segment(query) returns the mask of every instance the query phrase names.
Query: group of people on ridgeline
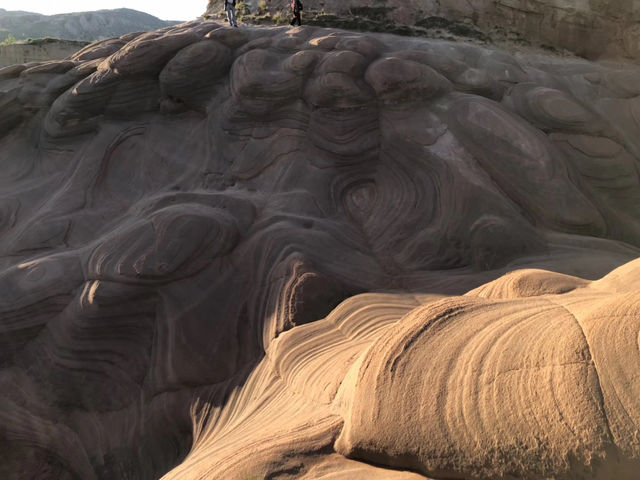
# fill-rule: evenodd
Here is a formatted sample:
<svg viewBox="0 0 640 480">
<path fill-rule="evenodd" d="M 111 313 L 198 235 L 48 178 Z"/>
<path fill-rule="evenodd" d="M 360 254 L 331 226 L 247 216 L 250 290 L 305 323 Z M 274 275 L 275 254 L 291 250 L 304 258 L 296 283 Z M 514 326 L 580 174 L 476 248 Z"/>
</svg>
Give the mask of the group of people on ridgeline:
<svg viewBox="0 0 640 480">
<path fill-rule="evenodd" d="M 234 27 L 238 27 L 237 23 L 235 7 L 236 7 L 236 0 L 224 0 L 225 4 L 225 9 L 227 16 L 227 22 Z M 302 1 L 298 0 L 291 0 L 291 8 L 293 17 L 290 23 L 291 25 L 295 25 L 297 21 L 297 25 L 301 25 L 301 11 L 303 10 L 303 6 Z"/>
</svg>

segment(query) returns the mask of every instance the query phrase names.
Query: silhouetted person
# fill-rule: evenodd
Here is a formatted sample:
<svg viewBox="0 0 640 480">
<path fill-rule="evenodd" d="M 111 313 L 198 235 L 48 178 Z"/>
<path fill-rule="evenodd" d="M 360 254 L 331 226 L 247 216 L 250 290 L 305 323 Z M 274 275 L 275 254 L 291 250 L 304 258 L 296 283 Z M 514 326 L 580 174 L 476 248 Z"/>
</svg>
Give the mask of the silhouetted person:
<svg viewBox="0 0 640 480">
<path fill-rule="evenodd" d="M 291 6 L 293 14 L 293 18 L 290 24 L 293 26 L 297 22 L 298 26 L 302 25 L 301 24 L 301 18 L 300 14 L 303 9 L 303 5 L 301 1 L 299 0 L 292 0 Z"/>
<path fill-rule="evenodd" d="M 237 27 L 236 13 L 235 10 L 236 0 L 224 0 L 225 2 L 225 10 L 227 14 L 227 18 L 230 25 L 231 26 Z"/>
</svg>

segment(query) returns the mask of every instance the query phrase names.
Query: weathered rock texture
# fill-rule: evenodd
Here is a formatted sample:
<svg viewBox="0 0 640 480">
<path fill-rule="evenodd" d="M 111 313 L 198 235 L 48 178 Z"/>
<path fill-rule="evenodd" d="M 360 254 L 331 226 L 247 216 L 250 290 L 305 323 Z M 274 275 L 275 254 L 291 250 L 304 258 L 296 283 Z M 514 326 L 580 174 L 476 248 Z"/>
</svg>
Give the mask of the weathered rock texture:
<svg viewBox="0 0 640 480">
<path fill-rule="evenodd" d="M 622 56 L 636 59 L 640 58 L 640 10 L 636 0 L 472 0 L 383 0 L 372 2 L 361 0 L 344 1 L 336 0 L 304 1 L 306 11 L 319 10 L 344 17 L 352 15 L 369 17 L 375 20 L 386 19 L 396 24 L 428 26 L 439 23 L 438 18 L 458 22 L 468 22 L 479 27 L 489 34 L 495 29 L 517 32 L 520 38 L 532 43 L 567 50 L 591 59 L 603 56 Z M 268 0 L 270 9 L 288 9 L 288 0 Z M 258 0 L 247 1 L 253 8 L 257 8 Z M 215 10 L 217 2 L 211 2 Z"/>
<path fill-rule="evenodd" d="M 0 392 L 0 477 L 8 479 L 219 478 L 462 478 L 634 478 L 640 458 L 638 447 L 638 262 L 630 263 L 599 281 L 591 281 L 638 257 L 640 242 L 640 134 L 639 72 L 635 66 L 606 66 L 533 54 L 525 57 L 471 45 L 311 28 L 231 29 L 210 21 L 94 43 L 67 60 L 14 66 L 0 70 Z"/>
<path fill-rule="evenodd" d="M 519 270 L 462 296 L 438 299 L 409 295 L 364 294 L 345 301 L 324 320 L 296 327 L 275 339 L 242 388 L 230 392 L 225 406 L 196 410 L 193 448 L 186 460 L 163 479 L 219 478 L 262 478 L 287 472 L 298 478 L 389 478 L 416 479 L 422 477 L 406 471 L 382 471 L 371 464 L 411 470 L 433 478 L 506 479 L 635 479 L 640 465 L 640 449 L 636 435 L 640 412 L 636 398 L 640 387 L 637 372 L 640 362 L 637 341 L 640 324 L 637 307 L 640 261 L 632 262 L 595 283 L 542 270 Z M 338 456 L 316 453 L 333 447 L 340 455 L 367 462 L 358 464 Z M 326 474 L 326 461 L 333 466 Z"/>
<path fill-rule="evenodd" d="M 84 42 L 79 42 L 49 39 L 43 39 L 43 40 L 30 43 L 20 43 L 9 45 L 0 45 L 0 67 L 3 67 L 15 64 L 53 60 L 61 60 L 76 53 L 87 44 Z"/>
</svg>

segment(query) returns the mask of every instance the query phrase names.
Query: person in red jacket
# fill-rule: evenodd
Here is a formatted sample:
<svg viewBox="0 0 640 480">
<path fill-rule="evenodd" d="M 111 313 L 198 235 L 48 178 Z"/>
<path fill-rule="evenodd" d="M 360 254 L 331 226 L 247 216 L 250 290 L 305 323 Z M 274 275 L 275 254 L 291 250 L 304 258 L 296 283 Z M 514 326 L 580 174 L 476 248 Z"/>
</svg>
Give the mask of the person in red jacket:
<svg viewBox="0 0 640 480">
<path fill-rule="evenodd" d="M 293 14 L 293 18 L 290 24 L 295 25 L 296 21 L 299 26 L 301 25 L 301 18 L 300 14 L 303 9 L 303 5 L 301 1 L 299 0 L 292 0 L 291 5 L 292 10 Z"/>
</svg>

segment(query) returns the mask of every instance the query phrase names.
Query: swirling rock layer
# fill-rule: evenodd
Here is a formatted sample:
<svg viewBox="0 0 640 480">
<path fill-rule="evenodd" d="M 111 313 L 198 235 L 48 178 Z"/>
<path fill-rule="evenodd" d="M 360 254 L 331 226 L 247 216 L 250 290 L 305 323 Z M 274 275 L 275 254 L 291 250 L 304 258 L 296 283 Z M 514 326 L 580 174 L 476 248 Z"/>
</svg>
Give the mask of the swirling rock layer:
<svg viewBox="0 0 640 480">
<path fill-rule="evenodd" d="M 640 241 L 638 69 L 534 55 L 516 57 L 495 49 L 430 40 L 368 35 L 313 28 L 229 29 L 211 21 L 101 41 L 62 61 L 10 66 L 0 71 L 0 414 L 0 477 L 9 479 L 212 478 L 541 478 L 622 478 L 637 468 L 635 356 L 637 352 L 636 263 L 630 263 L 599 281 L 591 282 L 637 257 Z"/>
<path fill-rule="evenodd" d="M 325 319 L 287 331 L 274 341 L 241 390 L 230 393 L 226 405 L 193 411 L 197 429 L 192 450 L 182 464 L 163 479 L 220 478 L 226 474 L 239 479 L 250 472 L 261 479 L 291 473 L 297 478 L 414 478 L 633 479 L 640 464 L 640 446 L 637 440 L 639 382 L 635 373 L 640 365 L 637 340 L 640 329 L 637 304 L 640 261 L 636 260 L 594 283 L 542 270 L 520 270 L 472 291 L 464 296 L 440 298 L 402 294 L 365 294 L 344 302 Z M 328 458 L 317 453 L 325 447 L 364 464 L 350 464 L 338 456 L 335 476 L 323 476 Z M 383 474 L 375 464 L 396 468 Z M 620 282 L 634 287 L 618 290 Z"/>
</svg>

